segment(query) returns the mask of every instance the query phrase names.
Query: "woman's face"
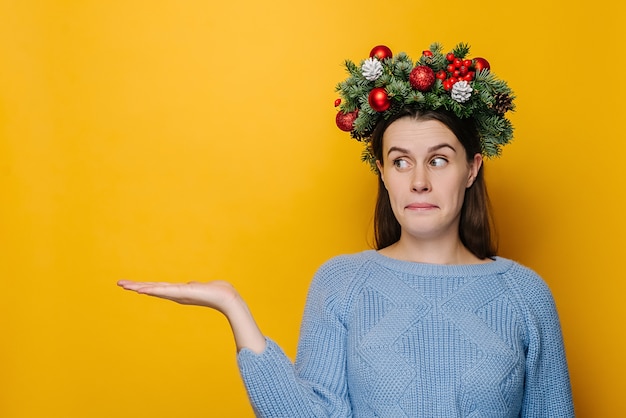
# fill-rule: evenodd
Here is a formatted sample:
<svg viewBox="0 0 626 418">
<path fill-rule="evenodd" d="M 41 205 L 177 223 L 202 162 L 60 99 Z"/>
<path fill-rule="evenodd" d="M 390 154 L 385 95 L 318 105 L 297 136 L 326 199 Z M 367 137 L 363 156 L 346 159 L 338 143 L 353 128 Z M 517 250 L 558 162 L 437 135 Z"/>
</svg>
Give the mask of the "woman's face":
<svg viewBox="0 0 626 418">
<path fill-rule="evenodd" d="M 392 123 L 386 130 L 383 136 L 383 146 L 382 161 L 376 161 L 389 196 L 391 205 L 396 218 L 401 226 L 403 239 L 407 234 L 415 239 L 437 239 L 445 237 L 458 238 L 458 229 L 460 214 L 466 188 L 471 186 L 482 164 L 482 156 L 478 153 L 468 163 L 465 149 L 453 133 L 441 122 L 434 120 L 416 120 L 407 116 Z"/>
</svg>

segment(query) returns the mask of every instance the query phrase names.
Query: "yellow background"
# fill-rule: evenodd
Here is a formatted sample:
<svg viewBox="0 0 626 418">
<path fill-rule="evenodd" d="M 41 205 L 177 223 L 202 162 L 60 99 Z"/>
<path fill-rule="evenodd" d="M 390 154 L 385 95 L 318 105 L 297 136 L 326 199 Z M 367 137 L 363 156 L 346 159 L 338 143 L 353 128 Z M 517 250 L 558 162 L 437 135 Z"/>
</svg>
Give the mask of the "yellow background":
<svg viewBox="0 0 626 418">
<path fill-rule="evenodd" d="M 380 42 L 415 58 L 435 40 L 450 50 L 459 40 L 472 44 L 472 55 L 488 58 L 495 73 L 506 80 L 517 94 L 516 138 L 499 160 L 488 161 L 487 171 L 501 239 L 501 254 L 535 268 L 550 284 L 560 310 L 579 417 L 616 417 L 623 411 L 625 290 L 623 262 L 625 227 L 624 54 L 624 6 L 619 2 L 477 1 L 473 2 L 373 1 L 195 1 L 83 0 L 70 1 L 0 0 L 0 26 L 0 416 L 7 418 L 142 417 L 253 417 L 235 365 L 234 348 L 226 321 L 217 313 L 123 292 L 114 285 L 118 278 L 175 281 L 229 279 L 244 293 L 262 328 L 293 357 L 306 290 L 316 267 L 330 256 L 369 248 L 375 178 L 359 160 L 361 148 L 335 127 L 334 85 L 344 78 L 343 59 L 361 60 Z"/>
</svg>

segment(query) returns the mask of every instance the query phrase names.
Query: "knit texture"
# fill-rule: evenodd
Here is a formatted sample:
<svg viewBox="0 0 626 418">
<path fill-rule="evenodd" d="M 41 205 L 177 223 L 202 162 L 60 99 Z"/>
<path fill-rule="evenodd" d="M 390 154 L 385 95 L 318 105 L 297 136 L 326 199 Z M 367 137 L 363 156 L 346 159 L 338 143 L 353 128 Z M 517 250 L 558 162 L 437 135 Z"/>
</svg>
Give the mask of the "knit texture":
<svg viewBox="0 0 626 418">
<path fill-rule="evenodd" d="M 238 354 L 239 367 L 255 413 L 260 417 L 443 417 L 574 417 L 569 377 L 559 321 L 550 289 L 536 273 L 510 260 L 497 257 L 490 263 L 471 265 L 436 265 L 399 261 L 370 250 L 358 254 L 335 257 L 324 264 L 315 275 L 308 294 L 295 365 L 271 339 L 267 339 L 267 349 L 259 355 L 245 349 Z"/>
</svg>

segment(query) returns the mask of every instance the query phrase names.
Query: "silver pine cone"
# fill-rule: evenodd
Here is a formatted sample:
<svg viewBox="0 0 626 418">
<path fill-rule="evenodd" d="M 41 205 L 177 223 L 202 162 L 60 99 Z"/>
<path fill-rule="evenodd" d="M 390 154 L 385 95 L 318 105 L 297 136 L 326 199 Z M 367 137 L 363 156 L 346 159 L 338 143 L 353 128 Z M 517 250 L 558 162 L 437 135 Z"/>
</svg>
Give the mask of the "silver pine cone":
<svg viewBox="0 0 626 418">
<path fill-rule="evenodd" d="M 361 70 L 362 73 L 365 78 L 370 81 L 373 81 L 379 78 L 383 74 L 383 69 L 382 65 L 378 59 L 374 58 L 369 58 L 363 62 Z"/>
<path fill-rule="evenodd" d="M 460 103 L 466 103 L 470 98 L 473 90 L 467 81 L 462 80 L 457 82 L 452 86 L 451 95 L 452 99 Z"/>
</svg>

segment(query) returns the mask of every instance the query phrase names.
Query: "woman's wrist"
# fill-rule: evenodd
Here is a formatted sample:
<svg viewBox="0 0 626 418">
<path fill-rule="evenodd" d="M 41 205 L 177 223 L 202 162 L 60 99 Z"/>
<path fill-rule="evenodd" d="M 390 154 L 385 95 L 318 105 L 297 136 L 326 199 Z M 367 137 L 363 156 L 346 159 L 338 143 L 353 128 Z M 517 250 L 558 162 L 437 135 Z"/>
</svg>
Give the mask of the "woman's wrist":
<svg viewBox="0 0 626 418">
<path fill-rule="evenodd" d="M 223 312 L 230 324 L 238 351 L 244 348 L 249 349 L 256 353 L 260 353 L 265 350 L 266 344 L 265 337 L 261 332 L 252 315 L 246 302 L 237 293 L 236 297 L 225 306 Z"/>
</svg>

